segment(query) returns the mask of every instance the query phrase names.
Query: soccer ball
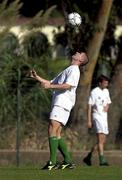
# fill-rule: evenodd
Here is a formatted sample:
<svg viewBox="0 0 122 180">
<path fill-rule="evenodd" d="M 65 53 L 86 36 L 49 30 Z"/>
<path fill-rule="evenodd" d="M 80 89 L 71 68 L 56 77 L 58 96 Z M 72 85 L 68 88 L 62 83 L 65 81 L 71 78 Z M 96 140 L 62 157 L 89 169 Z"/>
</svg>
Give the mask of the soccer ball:
<svg viewBox="0 0 122 180">
<path fill-rule="evenodd" d="M 76 12 L 71 12 L 73 13 L 68 14 L 68 20 L 69 24 L 73 25 L 74 26 L 78 26 L 82 23 L 82 19 L 80 15 Z"/>
</svg>

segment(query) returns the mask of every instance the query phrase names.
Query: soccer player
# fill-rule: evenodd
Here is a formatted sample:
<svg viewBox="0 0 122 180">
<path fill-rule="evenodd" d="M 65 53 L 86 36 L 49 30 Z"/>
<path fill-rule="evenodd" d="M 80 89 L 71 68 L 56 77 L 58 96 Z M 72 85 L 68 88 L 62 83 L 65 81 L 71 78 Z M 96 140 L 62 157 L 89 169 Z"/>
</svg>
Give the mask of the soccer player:
<svg viewBox="0 0 122 180">
<path fill-rule="evenodd" d="M 76 95 L 76 88 L 77 88 L 80 76 L 80 71 L 79 67 L 82 66 L 86 65 L 88 62 L 88 58 L 85 52 L 77 52 L 73 55 L 72 56 L 71 65 L 56 76 L 53 80 L 49 81 L 45 79 L 40 76 L 33 70 L 30 72 L 30 76 L 41 83 L 41 86 L 46 89 L 52 89 L 54 90 L 52 100 L 52 106 L 49 119 L 50 119 L 48 128 L 49 144 L 50 154 L 50 158 L 48 162 L 43 168 L 43 169 L 47 169 L 49 170 L 58 168 L 57 161 L 57 149 L 59 149 L 62 154 L 64 158 L 64 161 L 60 167 L 62 169 L 69 168 L 73 168 L 72 160 L 66 144 L 64 140 L 61 136 L 62 127 L 65 126 L 68 120 L 70 113 L 70 112 L 73 107 L 75 103 Z"/>
<path fill-rule="evenodd" d="M 100 166 L 107 166 L 109 165 L 104 156 L 104 145 L 106 140 L 106 136 L 107 136 L 109 132 L 108 127 L 107 116 L 109 108 L 109 104 L 111 103 L 111 98 L 110 100 L 109 92 L 107 88 L 109 83 L 109 78 L 103 75 L 101 75 L 98 79 L 98 86 L 92 90 L 90 96 L 89 95 L 88 108 L 88 113 L 87 124 L 88 128 L 92 128 L 92 126 L 93 126 L 96 132 L 97 139 L 97 143 L 91 150 L 88 154 L 83 160 L 83 162 L 90 166 L 92 165 L 92 160 L 91 162 L 92 155 L 95 150 L 98 150 L 99 158 L 99 162 Z"/>
</svg>

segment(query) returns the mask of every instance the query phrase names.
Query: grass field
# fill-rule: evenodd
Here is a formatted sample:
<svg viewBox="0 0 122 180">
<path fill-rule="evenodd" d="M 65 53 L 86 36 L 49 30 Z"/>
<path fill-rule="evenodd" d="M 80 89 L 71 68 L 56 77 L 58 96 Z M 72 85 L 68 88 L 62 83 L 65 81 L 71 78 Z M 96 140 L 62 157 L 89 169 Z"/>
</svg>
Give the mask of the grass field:
<svg viewBox="0 0 122 180">
<path fill-rule="evenodd" d="M 54 170 L 50 171 L 44 170 L 39 170 L 38 168 L 34 167 L 21 167 L 17 168 L 11 167 L 0 168 L 0 180 L 121 180 L 122 178 L 122 166 L 120 167 L 121 166 L 99 167 L 90 167 L 80 166 L 73 170 L 66 169 L 64 170 Z"/>
</svg>

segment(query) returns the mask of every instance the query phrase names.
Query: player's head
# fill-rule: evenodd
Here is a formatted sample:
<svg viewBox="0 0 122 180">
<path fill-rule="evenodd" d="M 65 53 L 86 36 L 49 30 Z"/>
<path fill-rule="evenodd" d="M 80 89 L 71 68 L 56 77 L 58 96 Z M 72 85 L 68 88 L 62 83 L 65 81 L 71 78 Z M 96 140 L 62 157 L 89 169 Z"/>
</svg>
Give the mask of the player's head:
<svg viewBox="0 0 122 180">
<path fill-rule="evenodd" d="M 106 76 L 102 75 L 100 77 L 99 75 L 98 81 L 98 85 L 99 85 L 101 89 L 107 88 L 109 84 L 110 80 L 111 79 Z"/>
<path fill-rule="evenodd" d="M 89 61 L 88 57 L 85 52 L 80 51 L 76 51 L 72 56 L 72 63 L 70 64 L 82 66 L 86 65 Z"/>
</svg>

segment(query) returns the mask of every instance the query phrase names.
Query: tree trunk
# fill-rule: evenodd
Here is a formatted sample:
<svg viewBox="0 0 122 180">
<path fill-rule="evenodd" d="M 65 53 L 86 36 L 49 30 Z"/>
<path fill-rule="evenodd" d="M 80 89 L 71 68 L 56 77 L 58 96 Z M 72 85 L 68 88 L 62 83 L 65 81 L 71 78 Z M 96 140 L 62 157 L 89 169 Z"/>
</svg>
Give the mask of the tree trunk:
<svg viewBox="0 0 122 180">
<path fill-rule="evenodd" d="M 110 91 L 111 95 L 112 103 L 110 107 L 109 116 L 109 124 L 110 132 L 109 139 L 108 139 L 110 144 L 111 144 L 116 148 L 121 148 L 122 150 L 122 54 L 121 52 L 122 44 L 120 50 L 119 54 L 119 58 L 116 65 L 113 77 L 111 82 Z"/>
<path fill-rule="evenodd" d="M 87 103 L 88 97 L 90 90 L 92 79 L 92 78 L 98 57 L 101 46 L 104 36 L 106 30 L 110 12 L 112 6 L 113 0 L 109 1 L 110 0 L 103 0 L 101 6 L 99 13 L 97 18 L 96 25 L 100 30 L 94 32 L 93 37 L 90 41 L 88 47 L 87 53 L 90 60 L 89 64 L 88 64 L 83 74 L 81 71 L 81 76 L 78 89 L 77 92 L 77 100 L 74 109 L 71 114 L 71 125 L 75 126 L 75 127 L 79 128 L 81 138 L 82 136 L 83 138 L 85 134 L 86 136 L 86 126 L 85 128 L 86 117 Z"/>
</svg>

